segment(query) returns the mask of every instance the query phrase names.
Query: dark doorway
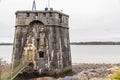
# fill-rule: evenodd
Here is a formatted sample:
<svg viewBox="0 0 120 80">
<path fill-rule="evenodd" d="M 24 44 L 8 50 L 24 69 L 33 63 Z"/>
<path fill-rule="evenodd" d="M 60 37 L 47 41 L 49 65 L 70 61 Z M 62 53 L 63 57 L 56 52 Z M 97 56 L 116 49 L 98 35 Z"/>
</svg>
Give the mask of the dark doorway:
<svg viewBox="0 0 120 80">
<path fill-rule="evenodd" d="M 44 58 L 44 52 L 43 51 L 39 51 L 39 58 Z"/>
</svg>

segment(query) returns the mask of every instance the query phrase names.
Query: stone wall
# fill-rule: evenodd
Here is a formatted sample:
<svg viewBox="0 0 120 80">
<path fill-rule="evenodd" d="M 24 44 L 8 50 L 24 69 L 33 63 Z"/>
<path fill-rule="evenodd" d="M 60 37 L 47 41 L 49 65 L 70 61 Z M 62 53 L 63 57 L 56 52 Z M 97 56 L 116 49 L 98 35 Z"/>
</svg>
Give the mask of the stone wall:
<svg viewBox="0 0 120 80">
<path fill-rule="evenodd" d="M 26 45 L 30 43 L 34 45 L 37 49 L 35 58 L 36 64 L 36 69 L 39 68 L 41 69 L 45 67 L 48 68 L 50 69 L 48 70 L 55 70 L 57 69 L 62 70 L 67 67 L 70 66 L 71 66 L 71 57 L 70 48 L 69 35 L 69 31 L 68 22 L 69 16 L 60 12 L 56 11 L 20 11 L 16 12 L 16 19 L 15 34 L 14 39 L 13 56 L 13 61 L 14 67 L 16 67 L 22 57 L 24 48 Z M 38 57 L 43 51 L 44 53 L 43 58 L 38 58 Z"/>
</svg>

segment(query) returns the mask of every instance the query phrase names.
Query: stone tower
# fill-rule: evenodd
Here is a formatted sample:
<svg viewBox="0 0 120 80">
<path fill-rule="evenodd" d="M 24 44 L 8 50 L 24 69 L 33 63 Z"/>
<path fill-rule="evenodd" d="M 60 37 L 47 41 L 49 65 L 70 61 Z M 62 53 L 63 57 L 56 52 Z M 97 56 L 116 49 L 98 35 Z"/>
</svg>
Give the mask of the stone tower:
<svg viewBox="0 0 120 80">
<path fill-rule="evenodd" d="M 16 14 L 16 19 L 15 32 L 14 39 L 13 54 L 12 61 L 13 59 L 13 64 L 14 68 L 18 65 L 20 61 L 24 54 L 25 46 L 31 44 L 36 48 L 35 53 L 34 59 L 35 59 L 34 65 L 34 69 L 37 70 L 43 70 L 48 69 L 48 71 L 54 71 L 56 70 L 63 71 L 63 70 L 71 67 L 71 55 L 70 48 L 69 31 L 68 22 L 69 16 L 61 12 L 52 10 L 52 8 L 49 12 L 47 9 L 44 11 L 17 11 Z"/>
</svg>

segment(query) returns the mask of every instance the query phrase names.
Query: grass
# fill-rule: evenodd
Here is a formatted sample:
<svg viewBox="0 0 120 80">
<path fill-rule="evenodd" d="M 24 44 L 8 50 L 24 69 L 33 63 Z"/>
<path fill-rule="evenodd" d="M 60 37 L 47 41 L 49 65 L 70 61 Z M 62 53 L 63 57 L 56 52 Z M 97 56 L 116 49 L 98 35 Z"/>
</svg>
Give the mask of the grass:
<svg viewBox="0 0 120 80">
<path fill-rule="evenodd" d="M 5 61 L 3 61 L 0 57 L 0 80 L 5 80 L 3 78 L 10 74 L 10 64 L 9 64 Z"/>
<path fill-rule="evenodd" d="M 3 70 L 1 75 L 1 79 L 4 80 L 5 77 L 9 75 L 10 75 L 10 69 L 6 69 L 4 70 Z"/>
<path fill-rule="evenodd" d="M 56 71 L 56 77 L 63 77 L 67 75 L 72 75 L 72 67 L 70 66 L 66 68 L 62 71 Z"/>
<path fill-rule="evenodd" d="M 110 74 L 110 79 L 113 80 L 120 80 L 120 69 L 116 70 L 111 76 Z"/>
</svg>

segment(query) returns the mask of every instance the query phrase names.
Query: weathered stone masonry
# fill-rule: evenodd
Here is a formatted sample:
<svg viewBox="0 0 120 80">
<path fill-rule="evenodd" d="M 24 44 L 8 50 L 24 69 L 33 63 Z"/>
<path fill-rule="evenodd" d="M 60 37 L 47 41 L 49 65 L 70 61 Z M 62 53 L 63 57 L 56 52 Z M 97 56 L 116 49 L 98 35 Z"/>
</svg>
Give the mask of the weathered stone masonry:
<svg viewBox="0 0 120 80">
<path fill-rule="evenodd" d="M 36 48 L 37 49 L 35 58 L 36 64 L 36 68 L 42 68 L 47 66 L 48 67 L 50 71 L 57 69 L 62 70 L 70 66 L 71 66 L 71 57 L 69 37 L 69 31 L 68 22 L 69 16 L 60 12 L 56 11 L 17 11 L 16 14 L 16 19 L 15 32 L 14 39 L 13 56 L 12 60 L 13 58 L 14 67 L 18 65 L 16 64 L 20 62 L 19 61 L 24 53 L 23 51 L 25 46 L 26 45 L 30 43 L 34 44 L 34 45 Z M 42 58 L 40 58 L 40 54 L 43 53 Z"/>
</svg>

